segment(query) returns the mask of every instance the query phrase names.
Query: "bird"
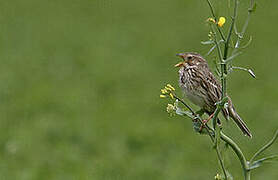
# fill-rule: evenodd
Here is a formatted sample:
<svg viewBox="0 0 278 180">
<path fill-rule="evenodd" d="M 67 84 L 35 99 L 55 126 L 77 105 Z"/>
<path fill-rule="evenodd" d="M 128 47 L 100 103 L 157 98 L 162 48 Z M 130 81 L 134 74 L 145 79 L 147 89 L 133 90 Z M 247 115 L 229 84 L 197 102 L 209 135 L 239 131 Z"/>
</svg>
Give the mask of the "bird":
<svg viewBox="0 0 278 180">
<path fill-rule="evenodd" d="M 210 69 L 207 62 L 200 54 L 196 53 L 188 52 L 184 52 L 186 53 L 181 53 L 175 54 L 183 60 L 174 66 L 179 68 L 179 85 L 181 89 L 188 99 L 194 104 L 200 107 L 205 113 L 209 115 L 209 117 L 206 122 L 213 117 L 214 113 L 216 109 L 216 103 L 221 100 L 222 92 L 222 87 L 217 78 L 213 74 Z M 226 119 L 232 118 L 236 124 L 243 133 L 245 135 L 251 138 L 252 134 L 245 123 L 236 111 L 232 102 L 231 98 L 227 95 L 228 99 L 227 105 L 222 109 L 222 113 Z"/>
</svg>

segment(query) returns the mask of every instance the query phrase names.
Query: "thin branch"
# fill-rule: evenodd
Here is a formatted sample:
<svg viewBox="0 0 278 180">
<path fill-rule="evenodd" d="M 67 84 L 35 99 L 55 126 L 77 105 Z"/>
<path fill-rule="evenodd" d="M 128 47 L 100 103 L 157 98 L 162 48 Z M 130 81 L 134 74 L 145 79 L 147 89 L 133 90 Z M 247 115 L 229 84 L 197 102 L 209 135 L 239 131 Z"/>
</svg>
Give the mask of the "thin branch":
<svg viewBox="0 0 278 180">
<path fill-rule="evenodd" d="M 223 161 L 221 156 L 219 152 L 219 138 L 222 137 L 220 128 L 217 124 L 217 118 L 221 110 L 224 106 L 225 103 L 224 100 L 226 96 L 226 78 L 227 70 L 226 61 L 228 54 L 229 47 L 229 43 L 231 39 L 231 35 L 234 28 L 235 21 L 237 13 L 238 0 L 235 0 L 234 9 L 234 13 L 232 17 L 232 23 L 231 23 L 229 32 L 225 41 L 223 59 L 222 57 L 221 50 L 217 42 L 217 39 L 215 35 L 214 40 L 218 50 L 219 59 L 221 63 L 221 76 L 222 94 L 221 99 L 219 105 L 218 103 L 215 112 L 214 110 L 213 120 L 212 118 L 213 123 L 213 127 L 216 133 L 215 134 L 215 147 L 221 167 L 223 171 L 226 180 L 227 176 Z M 234 147 L 237 151 L 234 152 L 238 153 L 238 149 L 235 147 L 238 147 L 232 140 L 228 138 L 223 138 L 233 145 L 232 149 Z M 209 0 L 207 0 L 211 8 L 212 13 L 213 11 L 211 4 Z M 240 153 L 243 155 L 238 158 L 242 159 L 240 158 L 243 156 L 245 160 L 245 158 L 242 153 Z M 246 168 L 245 167 L 244 172 L 246 172 Z M 246 163 L 246 160 L 243 162 Z M 247 177 L 247 175 L 244 176 Z"/>
<path fill-rule="evenodd" d="M 202 121 L 202 119 L 199 119 L 201 118 L 197 115 L 196 114 L 190 106 L 188 105 L 181 99 L 174 94 L 173 93 L 173 97 L 180 102 L 192 113 L 195 118 L 192 120 L 197 120 L 201 125 L 202 123 L 202 125 L 206 130 L 209 135 L 211 140 L 212 140 L 213 143 L 214 139 L 211 133 L 211 131 L 213 131 L 207 124 Z"/>
<path fill-rule="evenodd" d="M 220 130 L 220 138 L 230 146 L 235 153 L 239 159 L 244 172 L 245 180 L 250 180 L 250 171 L 249 166 L 245 157 L 238 145 L 235 142 L 222 132 Z M 214 140 L 216 135 L 214 130 L 210 128 L 207 124 L 204 124 L 204 126 L 206 130 L 211 138 L 211 141 L 215 143 Z M 226 172 L 223 161 L 221 157 L 221 155 L 219 151 L 218 146 L 215 146 L 216 150 L 219 161 L 224 174 L 224 176 Z M 181 102 L 183 105 L 191 111 L 191 110 L 194 112 L 190 106 L 186 104 L 183 100 L 178 97 L 174 95 L 174 98 Z M 218 107 L 221 107 L 225 102 L 225 101 L 218 103 Z M 203 121 L 197 116 L 195 116 L 198 121 L 203 124 Z M 214 139 L 212 136 L 211 131 L 213 133 Z M 216 114 L 220 112 L 219 110 L 219 112 L 215 112 Z M 221 108 L 217 108 L 220 109 L 221 111 Z M 278 132 L 277 130 L 276 135 Z M 225 177 L 227 178 L 226 175 Z"/>
<path fill-rule="evenodd" d="M 217 21 L 217 19 L 215 14 L 214 11 L 212 4 L 210 1 L 211 0 L 207 0 L 207 2 L 210 8 L 211 12 L 212 15 L 215 21 L 216 23 Z M 223 33 L 220 28 L 216 25 L 218 31 L 221 37 L 224 41 L 226 41 L 225 36 L 224 37 Z"/>
<path fill-rule="evenodd" d="M 220 132 L 221 138 L 224 141 L 231 147 L 236 154 L 240 161 L 242 168 L 244 172 L 245 180 L 250 180 L 250 173 L 249 166 L 245 157 L 238 145 L 231 139 L 222 132 Z"/>
<path fill-rule="evenodd" d="M 212 117 L 213 126 L 214 130 L 216 128 L 217 120 L 217 118 L 222 108 L 221 106 L 217 105 L 217 107 L 215 111 L 214 112 L 213 119 Z"/>
<path fill-rule="evenodd" d="M 234 12 L 232 17 L 232 21 L 229 32 L 228 33 L 225 45 L 224 52 L 223 60 L 226 60 L 228 55 L 229 43 L 234 27 L 237 14 L 238 0 L 233 0 L 235 1 L 234 8 Z"/>
<path fill-rule="evenodd" d="M 190 112 L 195 116 L 196 116 L 195 113 L 192 108 L 188 105 L 181 99 L 174 94 L 173 93 L 173 97 L 183 104 L 187 109 L 189 109 Z"/>
<path fill-rule="evenodd" d="M 237 52 L 236 51 L 240 48 L 241 39 L 242 40 L 247 29 L 251 16 L 252 12 L 253 12 L 252 9 L 253 8 L 255 4 L 254 5 L 254 0 L 250 0 L 250 5 L 248 9 L 248 13 L 244 24 L 241 32 L 239 33 L 237 33 L 237 38 L 238 36 L 234 51 L 233 50 L 233 54 Z"/>
<path fill-rule="evenodd" d="M 217 51 L 220 61 L 222 59 L 222 55 L 220 46 L 217 40 L 217 38 L 218 37 L 214 36 L 214 43 L 217 49 Z M 214 29 L 212 25 L 211 28 L 211 29 L 215 36 L 215 34 L 216 34 Z"/>
<path fill-rule="evenodd" d="M 260 159 L 253 162 L 252 161 L 252 165 L 250 162 L 250 166 L 249 168 L 250 170 L 255 169 L 261 166 L 263 164 L 261 163 L 267 162 L 271 162 L 271 160 L 273 160 L 278 159 L 278 155 L 270 155 L 272 156 L 265 157 Z"/>
<path fill-rule="evenodd" d="M 233 70 L 235 69 L 240 70 L 247 72 L 254 78 L 256 78 L 256 76 L 254 72 L 250 69 L 245 68 L 241 67 L 231 66 L 229 70 L 230 72 L 229 73 Z"/>
<path fill-rule="evenodd" d="M 258 156 L 264 151 L 272 145 L 278 137 L 278 131 L 277 129 L 272 139 L 264 146 L 256 152 L 253 156 L 250 161 L 251 164 L 257 156 Z"/>
<path fill-rule="evenodd" d="M 224 174 L 225 180 L 227 180 L 228 179 L 226 170 L 224 164 L 224 163 L 219 150 L 219 146 L 218 146 L 214 149 L 216 149 L 217 154 L 221 167 Z"/>
<path fill-rule="evenodd" d="M 227 179 L 227 174 L 226 170 L 224 166 L 224 163 L 219 150 L 219 146 L 217 145 L 216 144 L 215 149 L 220 163 L 225 179 Z M 206 124 L 204 123 L 203 122 L 198 116 L 194 115 L 196 118 L 193 120 L 197 119 L 202 125 L 206 130 L 210 137 L 212 142 L 216 141 L 215 140 L 211 134 L 210 130 L 211 131 L 215 132 Z M 175 95 L 173 95 L 174 98 L 181 102 L 184 106 L 190 110 L 192 114 L 195 114 L 191 107 L 188 105 L 181 99 Z M 214 136 L 216 137 L 215 134 Z"/>
</svg>

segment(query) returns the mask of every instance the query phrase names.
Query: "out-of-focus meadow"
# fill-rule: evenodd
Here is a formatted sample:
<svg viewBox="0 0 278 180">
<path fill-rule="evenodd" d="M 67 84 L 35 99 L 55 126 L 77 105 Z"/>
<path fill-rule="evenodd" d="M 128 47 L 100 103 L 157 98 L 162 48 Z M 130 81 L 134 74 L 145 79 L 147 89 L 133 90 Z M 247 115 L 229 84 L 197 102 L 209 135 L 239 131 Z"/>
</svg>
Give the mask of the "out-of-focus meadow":
<svg viewBox="0 0 278 180">
<path fill-rule="evenodd" d="M 204 55 L 210 48 L 199 43 L 207 39 L 208 27 L 205 22 L 210 15 L 206 1 L 186 0 L 164 0 L 160 1 L 150 0 L 132 1 L 124 0 L 114 1 L 110 0 L 56 1 L 17 0 L 0 2 L 0 113 L 1 117 L 0 134 L 0 179 L 6 180 L 59 179 L 75 180 L 84 179 L 104 180 L 121 179 L 213 179 L 214 175 L 220 171 L 216 156 L 208 137 L 199 135 L 192 130 L 192 125 L 189 119 L 176 116 L 170 118 L 165 110 L 168 100 L 159 98 L 160 88 L 169 82 L 177 88 L 177 70 L 172 66 L 179 61 L 174 54 L 184 51 L 197 51 Z M 242 135 L 233 123 L 225 124 L 224 131 L 236 140 L 248 158 L 271 137 L 278 126 L 278 90 L 277 77 L 278 55 L 277 49 L 278 39 L 277 11 L 272 8 L 278 6 L 277 1 L 260 2 L 248 28 L 247 38 L 252 35 L 253 41 L 244 54 L 235 59 L 235 65 L 253 68 L 258 78 L 254 80 L 245 72 L 235 72 L 228 78 L 228 90 L 239 112 L 252 130 L 254 138 L 250 140 Z M 254 180 L 267 179 L 274 179 L 278 177 L 277 164 L 273 163 L 254 171 L 252 175 Z M 241 178 L 241 166 L 232 151 L 226 164 L 236 180 Z M 225 1 L 217 1 L 216 7 L 218 16 L 223 10 Z M 271 154 L 278 151 L 277 143 L 265 153 Z M 239 17 L 245 17 L 244 8 L 239 8 Z M 240 1 L 240 6 L 247 8 L 247 2 Z M 209 64 L 213 66 L 210 55 Z M 230 20 L 227 16 L 227 25 Z"/>
</svg>

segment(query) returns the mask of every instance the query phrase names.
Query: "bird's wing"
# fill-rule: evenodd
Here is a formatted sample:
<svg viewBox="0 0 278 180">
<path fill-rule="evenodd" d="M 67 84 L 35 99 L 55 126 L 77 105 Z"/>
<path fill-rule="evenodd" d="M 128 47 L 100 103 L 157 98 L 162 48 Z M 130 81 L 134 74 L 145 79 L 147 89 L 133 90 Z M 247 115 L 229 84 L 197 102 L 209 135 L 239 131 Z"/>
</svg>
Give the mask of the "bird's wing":
<svg viewBox="0 0 278 180">
<path fill-rule="evenodd" d="M 215 110 L 216 104 L 214 104 L 221 100 L 222 93 L 222 88 L 219 82 L 212 73 L 212 72 L 209 71 L 205 74 L 206 75 L 201 77 L 205 78 L 201 81 L 202 83 L 203 88 L 206 88 L 207 90 L 207 95 L 208 99 L 207 100 L 207 104 L 211 110 L 212 109 Z M 227 117 L 228 119 L 229 113 L 228 109 L 224 108 L 222 111 L 222 112 L 226 119 Z M 212 111 L 211 113 L 213 113 Z"/>
</svg>

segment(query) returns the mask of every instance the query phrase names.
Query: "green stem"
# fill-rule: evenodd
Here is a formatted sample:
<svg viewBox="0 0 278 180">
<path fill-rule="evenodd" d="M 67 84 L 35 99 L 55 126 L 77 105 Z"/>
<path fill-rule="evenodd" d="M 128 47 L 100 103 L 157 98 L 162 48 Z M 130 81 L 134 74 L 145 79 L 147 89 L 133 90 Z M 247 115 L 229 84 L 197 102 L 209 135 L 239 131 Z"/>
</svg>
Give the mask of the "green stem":
<svg viewBox="0 0 278 180">
<path fill-rule="evenodd" d="M 226 180 L 227 180 L 227 175 L 226 170 L 224 166 L 224 163 L 219 150 L 219 146 L 218 146 L 214 149 L 216 149 L 217 155 L 222 169 L 225 179 Z"/>
<path fill-rule="evenodd" d="M 232 21 L 227 37 L 225 44 L 224 50 L 223 61 L 225 61 L 227 59 L 229 47 L 229 44 L 233 30 L 234 29 L 235 21 L 237 14 L 238 0 L 233 0 L 235 1 L 234 8 L 234 12 L 232 17 Z"/>
<path fill-rule="evenodd" d="M 213 124 L 213 128 L 215 129 L 217 124 L 217 119 L 218 115 L 220 112 L 222 107 L 218 105 L 215 111 L 214 112 L 213 119 L 212 120 Z"/>
<path fill-rule="evenodd" d="M 222 132 L 220 132 L 221 138 L 224 141 L 231 147 L 236 154 L 240 161 L 242 168 L 244 172 L 244 174 L 245 180 L 250 180 L 250 172 L 248 163 L 244 155 L 238 145 L 231 139 Z"/>
<path fill-rule="evenodd" d="M 220 59 L 221 65 L 221 79 L 222 91 L 222 95 L 221 99 L 222 103 L 226 95 L 226 82 L 227 66 L 225 60 L 226 60 L 228 56 L 229 44 L 234 26 L 237 13 L 238 0 L 233 0 L 235 1 L 234 8 L 234 13 L 232 17 L 232 22 L 226 40 L 224 48 L 223 59 Z M 249 176 L 246 170 L 247 168 L 245 167 L 248 167 L 247 162 L 243 154 L 237 144 L 232 141 L 229 137 L 225 135 L 220 131 L 219 134 L 221 135 L 219 135 L 225 142 L 229 144 L 238 156 L 244 168 L 243 167 L 245 178 L 247 180 L 249 180 L 248 177 Z M 217 109 L 216 113 L 217 113 L 214 120 L 215 122 L 213 123 L 216 123 L 216 120 L 218 115 L 220 111 L 224 106 L 224 103 L 222 106 L 218 105 L 216 111 Z M 218 147 L 219 146 L 215 147 L 218 148 Z"/>
<path fill-rule="evenodd" d="M 216 22 L 217 22 L 217 19 L 213 9 L 212 2 L 211 4 L 210 0 L 207 0 L 207 2 L 210 8 L 211 12 L 212 15 L 215 21 Z M 226 41 L 222 31 L 221 30 L 218 26 L 217 23 L 216 25 L 217 29 L 221 37 L 224 41 Z"/>
<path fill-rule="evenodd" d="M 227 175 L 223 160 L 220 153 L 219 149 L 219 145 L 220 141 L 219 142 L 220 132 L 220 128 L 217 124 L 217 117 L 220 112 L 221 108 L 218 104 L 216 111 L 215 110 L 214 114 L 212 122 L 213 120 L 213 126 L 215 137 L 210 139 L 212 139 L 212 142 L 214 142 L 214 146 L 218 157 L 219 162 L 225 178 L 225 180 L 227 180 Z"/>
<path fill-rule="evenodd" d="M 200 119 L 200 117 L 196 115 L 196 114 L 190 106 L 188 105 L 181 99 L 174 94 L 173 93 L 173 97 L 180 102 L 188 109 L 189 109 L 189 110 L 195 118 L 193 119 L 196 120 L 196 118 L 198 122 L 203 125 L 203 126 L 206 130 L 210 137 L 213 143 L 214 139 L 211 133 L 212 130 L 207 124 L 203 123 L 202 119 Z"/>
<path fill-rule="evenodd" d="M 245 171 L 244 170 L 245 180 L 250 180 L 251 178 L 251 171 L 249 170 Z"/>
<path fill-rule="evenodd" d="M 253 156 L 250 161 L 250 165 L 254 160 L 257 156 L 258 156 L 264 151 L 268 148 L 274 143 L 278 136 L 278 131 L 277 129 L 272 139 L 264 146 L 256 152 Z"/>
<path fill-rule="evenodd" d="M 245 180 L 250 180 L 250 172 L 248 163 L 244 155 L 238 145 L 231 139 L 226 135 L 223 132 L 219 131 L 219 135 L 221 139 L 229 145 L 235 153 L 240 161 L 244 174 Z M 219 142 L 220 141 L 216 142 L 214 141 L 217 140 L 217 134 L 218 134 L 214 128 L 214 130 L 210 128 L 206 123 L 204 126 L 206 130 L 211 138 L 212 142 L 216 145 L 215 147 L 218 158 L 224 175 L 227 180 L 227 175 L 223 160 L 220 153 L 218 144 Z M 216 110 L 213 118 L 216 118 L 220 111 L 222 106 L 223 106 L 224 102 L 219 102 L 221 103 L 216 106 L 218 107 Z M 182 103 L 186 107 L 192 110 L 184 101 L 176 96 L 173 96 Z M 198 117 L 196 117 L 199 122 L 202 123 L 202 120 Z M 277 131 L 275 136 L 275 140 L 276 139 L 278 135 L 278 131 Z M 214 138 L 212 137 L 211 132 L 214 132 Z M 274 140 L 270 141 L 273 143 Z M 219 128 L 218 126 L 215 128 Z"/>
<path fill-rule="evenodd" d="M 222 62 L 221 65 L 221 76 L 220 74 L 221 78 L 221 82 L 222 90 L 222 95 L 221 100 L 224 99 L 225 95 L 226 97 L 226 77 L 225 70 L 227 69 L 226 64 Z"/>
<path fill-rule="evenodd" d="M 220 128 L 217 124 L 217 118 L 220 112 L 223 107 L 218 104 L 215 111 L 214 112 L 213 119 L 212 119 L 214 131 L 215 133 L 215 138 L 214 143 L 216 152 L 222 169 L 225 179 L 227 179 L 227 175 L 223 160 L 222 159 L 221 155 L 219 151 L 219 142 L 220 132 Z M 215 40 L 215 45 L 216 45 L 220 61 L 221 59 L 222 61 L 222 56 L 220 47 L 217 41 L 216 36 L 215 37 L 214 42 Z M 223 79 L 222 77 L 224 77 L 223 72 L 223 66 L 221 65 L 221 79 Z M 224 82 L 223 80 L 220 82 Z M 222 97 L 223 98 L 224 98 L 223 94 Z M 223 88 L 223 83 L 222 86 Z"/>
<path fill-rule="evenodd" d="M 215 146 L 216 151 L 221 167 L 222 170 L 225 177 L 225 179 L 227 179 L 227 175 L 223 160 L 220 153 L 218 144 L 219 142 L 218 138 L 216 137 L 219 135 L 220 138 L 230 146 L 237 156 L 240 161 L 244 174 L 245 180 L 250 180 L 250 171 L 248 163 L 244 155 L 239 147 L 235 142 L 222 132 L 220 130 L 218 126 L 216 126 L 216 128 L 212 129 L 206 124 L 204 124 L 204 126 L 210 137 Z M 219 103 L 221 104 L 217 104 L 217 108 L 213 117 L 215 120 L 216 122 L 216 119 L 225 101 Z M 174 95 L 175 99 L 176 99 L 182 103 L 186 107 L 192 110 L 183 100 Z M 278 135 L 278 130 L 275 135 L 275 138 L 272 139 L 270 143 L 272 144 L 277 137 Z M 201 123 L 203 123 L 201 119 L 197 116 L 196 115 L 196 119 Z M 214 138 L 212 137 L 211 132 L 214 132 Z"/>
<path fill-rule="evenodd" d="M 233 54 L 237 52 L 237 51 L 240 47 L 241 40 L 242 40 L 247 29 L 251 16 L 252 12 L 251 9 L 253 8 L 254 4 L 254 0 L 250 0 L 250 5 L 248 10 L 248 14 L 244 24 L 241 32 L 237 34 L 238 38 L 237 37 L 237 41 L 235 45 L 235 50 L 234 48 Z"/>
<path fill-rule="evenodd" d="M 214 43 L 217 49 L 217 54 L 218 52 L 219 59 L 222 59 L 222 55 L 220 46 L 217 39 L 215 30 L 214 29 L 212 25 L 211 27 L 211 31 L 213 32 L 214 36 Z"/>
<path fill-rule="evenodd" d="M 195 113 L 192 108 L 188 105 L 181 99 L 174 94 L 173 93 L 173 97 L 183 104 L 188 110 L 189 108 L 189 110 L 192 114 L 192 115 L 196 116 Z"/>
</svg>

